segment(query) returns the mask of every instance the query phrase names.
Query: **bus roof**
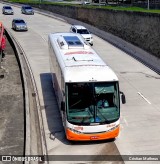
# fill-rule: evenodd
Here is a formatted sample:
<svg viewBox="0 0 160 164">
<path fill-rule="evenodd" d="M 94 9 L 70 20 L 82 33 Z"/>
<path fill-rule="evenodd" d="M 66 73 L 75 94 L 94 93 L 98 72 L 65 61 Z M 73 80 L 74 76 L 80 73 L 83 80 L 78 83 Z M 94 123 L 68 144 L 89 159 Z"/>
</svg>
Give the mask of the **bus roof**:
<svg viewBox="0 0 160 164">
<path fill-rule="evenodd" d="M 116 74 L 112 71 L 110 67 L 106 65 L 106 64 L 88 44 L 82 37 L 80 34 L 70 33 L 54 33 L 49 35 L 49 41 L 54 50 L 56 56 L 62 71 L 64 78 L 65 82 L 79 82 L 110 81 L 118 81 Z"/>
</svg>

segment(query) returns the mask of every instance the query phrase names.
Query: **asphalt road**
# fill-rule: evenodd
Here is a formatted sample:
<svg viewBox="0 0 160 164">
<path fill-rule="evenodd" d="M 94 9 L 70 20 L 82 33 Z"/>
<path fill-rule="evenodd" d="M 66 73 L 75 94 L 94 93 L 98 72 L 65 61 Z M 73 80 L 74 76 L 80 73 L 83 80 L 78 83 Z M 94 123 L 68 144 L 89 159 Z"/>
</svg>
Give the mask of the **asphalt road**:
<svg viewBox="0 0 160 164">
<path fill-rule="evenodd" d="M 15 54 L 10 44 L 7 39 L 7 44 L 5 52 L 6 56 L 6 59 L 4 63 L 3 61 L 3 67 L 6 69 L 7 73 L 5 77 L 4 78 L 0 78 L 0 155 L 23 155 L 24 143 L 24 109 L 23 94 L 21 77 L 19 68 Z M 21 163 L 23 162 L 18 162 Z"/>
</svg>

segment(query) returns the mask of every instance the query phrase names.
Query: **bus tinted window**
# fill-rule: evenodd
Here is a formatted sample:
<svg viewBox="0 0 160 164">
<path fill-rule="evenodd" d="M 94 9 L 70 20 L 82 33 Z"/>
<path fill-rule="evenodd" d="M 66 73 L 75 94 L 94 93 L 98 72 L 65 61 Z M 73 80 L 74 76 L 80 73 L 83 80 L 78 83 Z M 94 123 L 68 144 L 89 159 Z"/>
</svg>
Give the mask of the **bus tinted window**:
<svg viewBox="0 0 160 164">
<path fill-rule="evenodd" d="M 114 82 L 110 83 L 104 83 L 101 82 L 97 83 L 73 83 L 67 84 L 67 93 L 68 97 L 67 104 L 67 109 L 68 121 L 72 123 L 84 125 L 86 124 L 97 123 L 104 124 L 113 122 L 119 118 L 119 106 L 118 83 Z"/>
</svg>

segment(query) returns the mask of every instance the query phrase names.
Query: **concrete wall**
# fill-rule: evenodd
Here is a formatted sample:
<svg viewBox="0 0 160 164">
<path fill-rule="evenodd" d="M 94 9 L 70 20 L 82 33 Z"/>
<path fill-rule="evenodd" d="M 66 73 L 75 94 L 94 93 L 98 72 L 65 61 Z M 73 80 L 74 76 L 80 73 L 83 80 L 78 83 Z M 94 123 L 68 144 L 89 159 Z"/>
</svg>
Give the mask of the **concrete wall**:
<svg viewBox="0 0 160 164">
<path fill-rule="evenodd" d="M 111 10 L 107 10 L 99 8 L 97 9 L 93 9 L 82 7 L 61 6 L 55 5 L 57 6 L 51 5 L 40 5 L 39 7 L 57 14 L 64 15 L 64 16 L 79 20 L 92 25 L 104 31 L 108 32 L 125 40 L 139 47 L 160 58 L 160 14 L 155 14 L 136 12 L 121 11 Z"/>
</svg>

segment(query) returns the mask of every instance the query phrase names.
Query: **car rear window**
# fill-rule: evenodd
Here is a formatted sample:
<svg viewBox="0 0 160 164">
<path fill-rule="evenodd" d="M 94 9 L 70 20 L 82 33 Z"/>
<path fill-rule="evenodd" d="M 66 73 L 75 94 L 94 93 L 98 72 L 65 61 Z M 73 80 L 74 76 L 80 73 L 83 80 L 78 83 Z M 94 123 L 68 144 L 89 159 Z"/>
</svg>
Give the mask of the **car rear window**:
<svg viewBox="0 0 160 164">
<path fill-rule="evenodd" d="M 7 6 L 3 8 L 7 9 L 13 9 L 11 7 Z"/>
<path fill-rule="evenodd" d="M 25 23 L 24 20 L 15 20 L 15 23 Z"/>
<path fill-rule="evenodd" d="M 82 34 L 89 34 L 89 31 L 86 29 L 79 29 L 78 28 L 77 33 Z"/>
<path fill-rule="evenodd" d="M 25 9 L 33 9 L 30 7 L 25 7 Z"/>
</svg>

